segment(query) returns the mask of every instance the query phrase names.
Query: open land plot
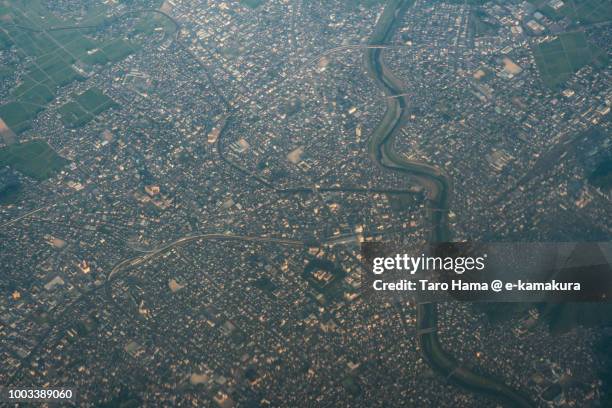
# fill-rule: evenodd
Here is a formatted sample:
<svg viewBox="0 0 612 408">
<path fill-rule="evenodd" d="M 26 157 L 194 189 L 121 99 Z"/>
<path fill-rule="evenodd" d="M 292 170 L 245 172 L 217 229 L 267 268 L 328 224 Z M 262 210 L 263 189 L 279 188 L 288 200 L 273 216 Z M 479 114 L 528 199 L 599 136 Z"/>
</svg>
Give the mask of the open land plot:
<svg viewBox="0 0 612 408">
<path fill-rule="evenodd" d="M 77 97 L 76 100 L 84 109 L 96 115 L 117 104 L 114 101 L 99 90 L 100 89 L 92 88 Z"/>
<path fill-rule="evenodd" d="M 265 0 L 240 0 L 240 3 L 252 9 L 254 9 L 258 7 L 262 4 L 263 4 Z"/>
<path fill-rule="evenodd" d="M 58 111 L 64 124 L 68 127 L 73 128 L 81 127 L 93 119 L 97 115 L 108 109 L 117 105 L 113 100 L 101 92 L 99 89 L 91 88 L 80 95 L 76 96 L 73 101 L 67 103 L 60 107 Z"/>
<path fill-rule="evenodd" d="M 538 44 L 532 47 L 537 66 L 544 84 L 550 88 L 557 88 L 571 77 L 576 71 L 589 64 L 597 68 L 607 65 L 608 59 L 607 55 L 601 50 L 595 46 L 588 43 L 583 32 L 578 31 L 562 34 L 552 41 Z"/>
<path fill-rule="evenodd" d="M 11 145 L 0 149 L 0 166 L 9 166 L 14 169 L 27 176 L 39 180 L 44 180 L 49 178 L 55 174 L 64 166 L 69 162 L 60 156 L 43 140 L 33 140 L 27 142 Z"/>
<path fill-rule="evenodd" d="M 69 128 L 75 128 L 80 127 L 84 125 L 93 119 L 93 115 L 92 115 L 87 112 L 76 102 L 72 101 L 65 104 L 60 107 L 57 111 L 60 113 L 62 122 Z"/>
<path fill-rule="evenodd" d="M 142 34 L 147 35 L 151 35 L 158 31 L 173 32 L 175 29 L 174 23 L 166 17 L 159 14 L 152 14 L 148 18 L 144 18 L 139 21 L 136 25 L 133 31 L 134 35 Z"/>
<path fill-rule="evenodd" d="M 9 36 L 16 47 L 24 54 L 31 57 L 36 57 L 47 54 L 52 53 L 56 46 L 50 38 L 45 34 L 33 31 L 25 30 L 18 28 L 13 28 L 7 30 Z M 28 24 L 26 20 L 23 24 Z"/>
<path fill-rule="evenodd" d="M 559 20 L 566 17 L 572 20 L 575 24 L 579 25 L 586 24 L 584 25 L 599 23 L 612 20 L 612 3 L 608 0 L 565 0 L 564 5 L 556 10 L 551 7 L 548 0 L 540 0 L 534 3 L 544 15 L 554 20 Z"/>
<path fill-rule="evenodd" d="M 6 50 L 10 49 L 13 45 L 14 44 L 12 40 L 4 31 L 0 30 L 0 50 Z"/>
<path fill-rule="evenodd" d="M 476 9 L 470 13 L 469 20 L 469 27 L 476 37 L 483 36 L 488 36 L 493 35 L 499 31 L 499 25 L 494 24 L 489 21 L 485 20 L 486 14 L 482 10 Z"/>
<path fill-rule="evenodd" d="M 118 61 L 124 58 L 134 52 L 133 46 L 126 42 L 120 39 L 111 42 L 105 45 L 102 49 L 103 52 L 110 61 Z"/>
<path fill-rule="evenodd" d="M 0 107 L 0 117 L 13 132 L 20 133 L 29 128 L 29 119 L 31 118 L 34 111 L 30 106 L 20 102 L 10 102 Z"/>
<path fill-rule="evenodd" d="M 54 96 L 50 89 L 44 84 L 36 84 L 19 94 L 17 95 L 23 103 L 27 103 L 35 105 L 39 105 L 43 106 L 54 98 Z"/>
<path fill-rule="evenodd" d="M 612 157 L 608 157 L 607 159 L 601 162 L 591 174 L 588 179 L 591 184 L 605 191 L 609 191 L 612 190 Z"/>
<path fill-rule="evenodd" d="M 11 204 L 17 202 L 20 195 L 21 189 L 21 185 L 17 183 L 11 183 L 7 185 L 0 186 L 0 205 L 4 205 Z"/>
</svg>

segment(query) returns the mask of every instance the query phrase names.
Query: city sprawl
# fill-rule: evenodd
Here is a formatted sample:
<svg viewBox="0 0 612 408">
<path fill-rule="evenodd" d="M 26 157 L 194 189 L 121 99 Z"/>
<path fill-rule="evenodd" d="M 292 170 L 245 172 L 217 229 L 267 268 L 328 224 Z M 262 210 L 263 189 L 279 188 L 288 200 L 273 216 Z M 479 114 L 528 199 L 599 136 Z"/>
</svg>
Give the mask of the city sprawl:
<svg viewBox="0 0 612 408">
<path fill-rule="evenodd" d="M 495 308 L 455 301 L 437 304 L 435 324 L 423 329 L 417 300 L 363 297 L 360 288 L 364 266 L 360 242 L 392 240 L 419 255 L 443 223 L 455 241 L 608 241 L 612 235 L 612 143 L 610 117 L 612 102 L 612 5 L 606 0 L 463 1 L 443 0 L 104 0 L 0 0 L 0 362 L 0 385 L 20 387 L 74 387 L 81 406 L 359 407 L 418 406 L 444 407 L 495 406 L 496 397 L 458 385 L 437 369 L 422 337 L 435 329 L 441 347 L 463 368 L 521 391 L 534 407 L 604 406 L 611 400 L 612 370 L 601 344 L 612 344 L 609 329 L 598 328 L 605 313 L 582 304 L 573 310 L 529 304 Z M 397 100 L 402 103 L 400 126 L 385 143 L 372 142 Z M 391 160 L 431 165 L 434 176 L 388 170 Z M 431 177 L 445 178 L 453 192 L 447 208 L 437 204 Z M 395 6 L 398 10 L 383 41 L 377 41 L 377 31 Z M 373 72 L 371 59 L 378 59 L 380 72 Z M 381 90 L 381 78 L 394 83 Z"/>
</svg>

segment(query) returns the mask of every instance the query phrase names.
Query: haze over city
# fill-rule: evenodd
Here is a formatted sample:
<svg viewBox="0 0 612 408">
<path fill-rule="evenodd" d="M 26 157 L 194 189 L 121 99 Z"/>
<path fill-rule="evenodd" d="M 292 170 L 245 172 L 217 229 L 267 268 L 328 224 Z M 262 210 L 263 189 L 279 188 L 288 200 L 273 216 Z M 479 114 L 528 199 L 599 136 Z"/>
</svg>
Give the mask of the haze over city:
<svg viewBox="0 0 612 408">
<path fill-rule="evenodd" d="M 450 242 L 610 242 L 612 235 L 612 141 L 610 119 L 612 100 L 612 2 L 599 0 L 0 0 L 0 384 L 3 404 L 21 406 L 4 395 L 5 389 L 71 389 L 76 397 L 59 401 L 61 406 L 98 407 L 604 407 L 612 405 L 612 335 L 609 303 L 584 303 L 431 301 L 416 297 L 365 295 L 366 274 L 371 272 L 362 248 L 367 243 L 395 243 L 408 255 L 423 258 L 431 244 Z M 598 266 L 612 261 L 599 254 L 578 246 Z"/>
</svg>

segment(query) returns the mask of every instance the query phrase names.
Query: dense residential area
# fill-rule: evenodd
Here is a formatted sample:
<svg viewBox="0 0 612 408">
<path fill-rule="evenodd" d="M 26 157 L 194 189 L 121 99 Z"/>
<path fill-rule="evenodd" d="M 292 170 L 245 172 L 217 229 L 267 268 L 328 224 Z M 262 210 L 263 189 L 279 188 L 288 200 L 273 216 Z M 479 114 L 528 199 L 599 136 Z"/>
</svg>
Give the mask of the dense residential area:
<svg viewBox="0 0 612 408">
<path fill-rule="evenodd" d="M 78 397 L 68 406 L 371 407 L 411 406 L 440 407 L 506 406 L 507 401 L 454 381 L 455 371 L 444 373 L 435 364 L 423 336 L 432 335 L 456 365 L 478 377 L 493 378 L 519 393 L 535 407 L 604 407 L 612 401 L 610 314 L 607 304 L 561 308 L 540 304 L 478 305 L 456 300 L 435 304 L 435 326 L 422 328 L 423 302 L 413 298 L 383 299 L 364 296 L 363 241 L 393 241 L 418 254 L 432 240 L 540 242 L 609 241 L 612 236 L 612 68 L 612 5 L 606 0 L 459 1 L 455 0 L 0 0 L 0 360 L 0 385 L 10 387 L 73 387 Z"/>
</svg>

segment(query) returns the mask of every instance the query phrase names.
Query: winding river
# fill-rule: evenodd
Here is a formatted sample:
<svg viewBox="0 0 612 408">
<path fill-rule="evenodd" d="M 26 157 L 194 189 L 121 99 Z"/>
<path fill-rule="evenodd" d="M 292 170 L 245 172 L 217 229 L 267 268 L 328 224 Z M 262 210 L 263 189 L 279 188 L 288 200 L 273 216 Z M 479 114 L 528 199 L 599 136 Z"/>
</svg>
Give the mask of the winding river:
<svg viewBox="0 0 612 408">
<path fill-rule="evenodd" d="M 442 170 L 427 164 L 408 160 L 394 150 L 394 139 L 403 125 L 411 104 L 408 96 L 386 97 L 386 112 L 370 138 L 369 150 L 373 160 L 384 169 L 405 174 L 427 191 L 427 217 L 430 223 L 430 242 L 443 242 L 451 240 L 448 222 L 448 213 L 451 190 L 449 178 Z M 417 314 L 418 339 L 423 357 L 434 370 L 456 384 L 468 390 L 490 396 L 509 406 L 524 407 L 536 406 L 524 392 L 512 388 L 496 378 L 479 374 L 460 364 L 443 348 L 437 335 L 438 319 L 437 303 L 418 303 Z M 381 48 L 367 48 L 364 55 L 364 64 L 369 74 L 381 90 L 388 96 L 402 95 L 406 93 L 401 83 L 384 64 Z M 406 9 L 414 4 L 414 0 L 389 0 L 375 27 L 369 41 L 369 45 L 382 45 L 391 41 L 402 14 Z"/>
</svg>

